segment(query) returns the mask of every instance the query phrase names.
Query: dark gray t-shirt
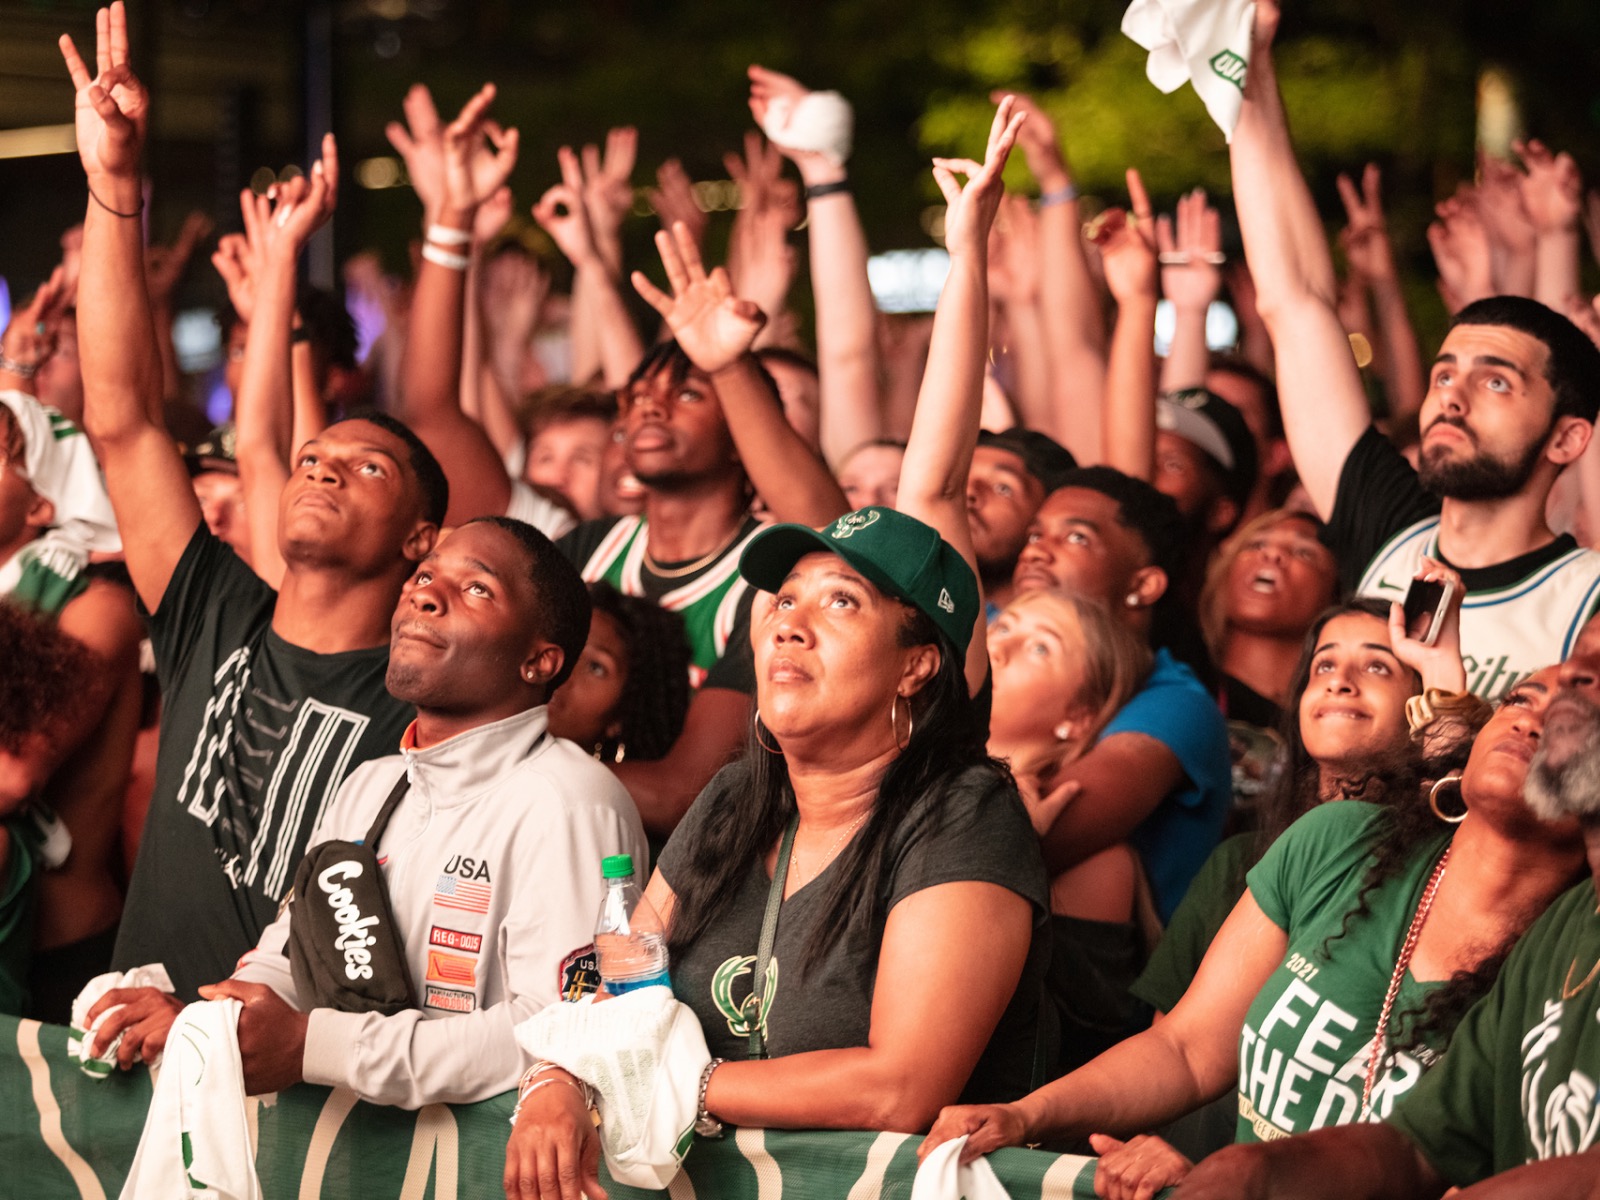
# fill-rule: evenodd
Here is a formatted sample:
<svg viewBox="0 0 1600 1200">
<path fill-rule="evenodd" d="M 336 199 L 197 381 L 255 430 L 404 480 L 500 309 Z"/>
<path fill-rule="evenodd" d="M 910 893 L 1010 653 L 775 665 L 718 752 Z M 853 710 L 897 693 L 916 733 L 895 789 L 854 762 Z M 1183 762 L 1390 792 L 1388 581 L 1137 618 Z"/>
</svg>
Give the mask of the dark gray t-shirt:
<svg viewBox="0 0 1600 1200">
<path fill-rule="evenodd" d="M 1049 954 L 1047 884 L 1036 836 L 1015 789 L 990 767 L 973 767 L 960 774 L 938 795 L 928 795 L 913 811 L 891 845 L 889 870 L 875 920 L 853 933 L 846 929 L 809 973 L 800 972 L 801 952 L 825 908 L 827 892 L 849 855 L 842 852 L 820 875 L 790 896 L 782 907 L 769 979 L 777 976 L 767 1015 L 766 1042 L 771 1057 L 867 1045 L 878 957 L 888 912 L 903 898 L 928 887 L 959 881 L 994 882 L 1028 899 L 1034 910 L 1033 938 L 1020 982 L 962 1096 L 962 1102 L 1002 1102 L 1031 1091 L 1036 1049 L 1053 1061 L 1053 1030 L 1039 1046 L 1042 981 Z M 736 1060 L 748 1055 L 748 1031 L 740 1011 L 749 992 L 770 885 L 763 861 L 751 862 L 730 908 L 690 946 L 677 948 L 670 968 L 675 995 L 698 1014 L 712 1055 Z M 700 837 L 715 795 L 726 788 L 746 786 L 748 775 L 741 763 L 721 770 L 691 807 L 657 864 L 667 882 L 680 892 L 686 873 L 690 846 Z"/>
</svg>

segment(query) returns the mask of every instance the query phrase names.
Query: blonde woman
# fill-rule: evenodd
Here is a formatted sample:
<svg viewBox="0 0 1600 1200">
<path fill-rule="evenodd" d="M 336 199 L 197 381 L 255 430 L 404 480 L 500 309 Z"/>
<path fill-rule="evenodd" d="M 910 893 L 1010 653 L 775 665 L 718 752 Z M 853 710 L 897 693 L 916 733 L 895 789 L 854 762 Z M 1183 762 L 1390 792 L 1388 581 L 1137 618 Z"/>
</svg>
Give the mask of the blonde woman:
<svg viewBox="0 0 1600 1200">
<path fill-rule="evenodd" d="M 1093 746 L 1114 715 L 1140 688 L 1150 671 L 1152 652 L 1134 632 L 1091 599 L 1055 590 L 1040 590 L 1017 597 L 989 626 L 987 638 L 994 687 L 988 751 L 1009 763 L 1041 836 L 1071 798 L 1070 790 L 1053 794 L 1056 775 Z M 1053 877 L 1050 885 L 1054 952 L 1047 987 L 1062 1028 L 1056 1072 L 1072 1069 L 1107 1048 L 1139 1023 L 1140 1009 L 1126 990 L 1141 970 L 1160 927 L 1136 851 L 1120 842 Z"/>
</svg>

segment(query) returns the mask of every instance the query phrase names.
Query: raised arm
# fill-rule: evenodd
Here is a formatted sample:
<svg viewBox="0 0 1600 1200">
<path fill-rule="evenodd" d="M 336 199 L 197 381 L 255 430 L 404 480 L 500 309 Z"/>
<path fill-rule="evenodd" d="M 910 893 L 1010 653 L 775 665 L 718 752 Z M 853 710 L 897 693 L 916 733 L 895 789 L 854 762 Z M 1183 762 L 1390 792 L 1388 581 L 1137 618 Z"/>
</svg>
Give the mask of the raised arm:
<svg viewBox="0 0 1600 1200">
<path fill-rule="evenodd" d="M 844 158 L 825 152 L 790 148 L 779 136 L 774 139 L 780 150 L 796 164 L 805 188 L 812 288 L 815 297 L 821 441 L 826 460 L 836 466 L 854 447 L 883 435 L 882 403 L 879 393 L 875 306 L 867 272 L 868 246 L 855 204 L 848 189 Z M 751 110 L 758 124 L 768 129 L 769 108 L 778 100 L 796 110 L 811 93 L 791 77 L 754 65 L 749 68 Z"/>
<path fill-rule="evenodd" d="M 96 447 L 120 529 L 128 568 L 146 609 L 157 610 L 177 564 L 202 518 L 179 451 L 161 424 L 162 372 L 145 280 L 140 215 L 143 205 L 139 166 L 149 107 L 148 95 L 129 65 L 125 8 L 120 0 L 97 13 L 96 73 L 92 76 L 69 36 L 59 41 L 75 90 L 76 138 L 91 197 L 86 214 L 78 303 L 80 355 L 85 394 L 85 427 Z"/>
<path fill-rule="evenodd" d="M 1173 337 L 1161 371 L 1160 390 L 1164 393 L 1203 386 L 1211 362 L 1205 328 L 1210 306 L 1221 290 L 1223 261 L 1220 216 L 1208 202 L 1204 189 L 1198 189 L 1178 199 L 1175 222 L 1163 214 L 1157 221 L 1161 292 L 1173 307 L 1175 317 Z"/>
<path fill-rule="evenodd" d="M 1426 372 L 1406 305 L 1388 231 L 1381 196 L 1381 176 L 1377 164 L 1368 164 L 1363 173 L 1360 191 L 1349 177 L 1341 174 L 1337 181 L 1349 222 L 1340 239 L 1351 270 L 1358 273 L 1367 281 L 1375 309 L 1382 372 L 1393 421 L 1414 420 L 1422 405 L 1426 389 Z"/>
<path fill-rule="evenodd" d="M 1039 211 L 1040 311 L 1050 366 L 1050 420 L 1037 426 L 1068 448 L 1083 465 L 1099 462 L 1102 451 L 1101 404 L 1106 368 L 1106 331 L 1100 289 L 1090 271 L 1081 236 L 1082 216 L 1075 186 L 1055 126 L 1031 98 L 1018 94 L 1015 104 L 1028 116 L 1018 135 L 1019 144 L 1041 192 Z"/>
<path fill-rule="evenodd" d="M 298 256 L 311 236 L 331 218 L 337 199 L 338 166 L 335 141 L 330 133 L 323 138 L 322 158 L 313 165 L 311 174 L 274 187 L 265 197 L 242 191 L 241 208 L 252 265 L 253 297 L 238 395 L 235 399 L 236 451 L 250 532 L 253 570 L 274 589 L 280 585 L 285 567 L 276 539 L 279 498 L 289 476 L 295 426 L 291 336 L 295 313 Z"/>
<path fill-rule="evenodd" d="M 1337 317 L 1334 267 L 1315 206 L 1295 158 L 1272 60 L 1272 42 L 1279 16 L 1277 0 L 1258 0 L 1244 104 L 1230 148 L 1235 199 L 1247 259 L 1257 292 L 1257 306 L 1273 339 L 1285 427 L 1296 466 L 1318 512 L 1325 519 L 1331 514 L 1344 461 L 1371 422 L 1367 401 L 1347 337 Z"/>
<path fill-rule="evenodd" d="M 1135 478 L 1150 481 L 1154 474 L 1156 370 L 1153 336 L 1158 294 L 1156 235 L 1150 203 L 1137 170 L 1127 170 L 1132 214 L 1110 209 L 1099 223 L 1095 239 L 1100 248 L 1108 287 L 1118 305 L 1107 369 L 1103 421 L 1104 441 L 1103 462 Z"/>
<path fill-rule="evenodd" d="M 991 233 L 988 282 L 993 311 L 999 313 L 999 330 L 991 329 L 991 345 L 997 371 L 1004 365 L 1021 425 L 1042 431 L 1052 427 L 1051 358 L 1039 305 L 1040 282 L 1038 216 L 1027 198 L 1009 194 L 1003 197 L 1000 212 Z"/>
<path fill-rule="evenodd" d="M 618 277 L 597 239 L 582 197 L 584 184 L 578 156 L 565 146 L 557 152 L 563 181 L 546 191 L 531 213 L 575 267 L 573 320 L 581 319 L 588 324 L 599 358 L 602 379 L 607 387 L 621 387 L 644 355 L 644 345 L 622 298 Z"/>
<path fill-rule="evenodd" d="M 978 434 L 988 342 L 987 256 L 989 231 L 1004 193 L 1003 168 L 1026 116 L 1006 96 L 995 111 L 983 164 L 967 159 L 933 159 L 933 173 L 947 204 L 945 231 L 951 266 L 936 310 L 928 360 L 900 476 L 896 508 L 933 526 L 978 575 L 967 510 L 968 479 Z M 989 670 L 981 603 L 980 618 L 968 651 L 966 672 L 969 690 L 975 693 Z M 958 173 L 968 177 L 964 188 L 955 181 Z"/>
<path fill-rule="evenodd" d="M 755 303 L 769 318 L 756 340 L 757 348 L 772 344 L 797 268 L 797 255 L 787 239 L 788 231 L 800 223 L 799 192 L 793 181 L 782 178 L 782 154 L 755 131 L 746 132 L 744 157 L 728 153 L 723 161 L 740 189 L 740 205 L 730 235 L 727 269 L 737 294 Z"/>
<path fill-rule="evenodd" d="M 776 519 L 821 527 L 849 509 L 835 479 L 789 423 L 767 376 L 759 369 L 750 348 L 767 318 L 753 302 L 734 296 L 727 272 L 719 266 L 707 274 L 690 231 L 680 223 L 655 237 L 672 292 L 670 296 L 654 287 L 642 273 L 633 272 L 633 285 L 663 318 L 689 359 L 712 380 L 731 435 L 749 479 Z"/>
<path fill-rule="evenodd" d="M 494 84 L 485 84 L 444 131 L 440 208 L 427 226 L 428 237 L 413 296 L 402 381 L 400 415 L 437 456 L 450 482 L 450 507 L 447 522 L 453 525 L 479 516 L 504 514 L 511 496 L 510 482 L 502 459 L 482 427 L 462 412 L 459 397 L 462 358 L 466 273 L 474 219 L 480 206 L 504 185 L 516 160 L 518 131 L 501 128 L 486 116 L 495 95 Z"/>
<path fill-rule="evenodd" d="M 1577 164 L 1569 153 L 1555 154 L 1538 140 L 1513 143 L 1527 170 L 1521 181 L 1521 195 L 1535 233 L 1533 298 L 1560 312 L 1570 296 L 1578 295 L 1581 246 L 1579 229 L 1583 192 Z"/>
</svg>

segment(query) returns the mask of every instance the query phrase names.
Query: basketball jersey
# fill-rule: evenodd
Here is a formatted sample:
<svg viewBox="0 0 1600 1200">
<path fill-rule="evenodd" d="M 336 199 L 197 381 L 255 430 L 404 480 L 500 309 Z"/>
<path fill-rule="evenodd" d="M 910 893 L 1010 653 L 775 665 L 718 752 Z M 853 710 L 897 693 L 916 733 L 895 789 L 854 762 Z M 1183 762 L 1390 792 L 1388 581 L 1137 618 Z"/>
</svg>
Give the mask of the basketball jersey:
<svg viewBox="0 0 1600 1200">
<path fill-rule="evenodd" d="M 647 576 L 644 563 L 648 526 L 643 516 L 625 516 L 610 529 L 582 567 L 581 574 L 586 583 L 604 581 L 626 595 L 646 598 L 681 616 L 691 650 L 691 679 L 697 688 L 713 665 L 724 655 L 750 586 L 739 573 L 740 555 L 762 525 L 748 518 L 731 546 L 712 563 L 669 590 L 661 590 L 663 580 L 656 576 Z"/>
<path fill-rule="evenodd" d="M 1576 547 L 1517 580 L 1490 590 L 1468 591 L 1462 607 L 1461 638 L 1468 691 L 1493 702 L 1534 671 L 1566 660 L 1582 627 L 1600 600 L 1600 552 Z M 1356 590 L 1360 595 L 1402 602 L 1424 555 L 1439 560 L 1437 515 L 1408 526 L 1391 537 L 1371 560 Z"/>
</svg>

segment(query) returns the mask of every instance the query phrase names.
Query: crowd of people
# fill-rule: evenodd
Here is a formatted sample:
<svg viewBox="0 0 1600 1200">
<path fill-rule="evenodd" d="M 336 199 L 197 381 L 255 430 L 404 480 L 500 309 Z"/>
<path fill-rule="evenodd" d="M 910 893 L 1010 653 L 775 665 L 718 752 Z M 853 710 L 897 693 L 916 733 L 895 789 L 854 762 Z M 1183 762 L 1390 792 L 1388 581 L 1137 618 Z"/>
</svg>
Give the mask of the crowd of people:
<svg viewBox="0 0 1600 1200">
<path fill-rule="evenodd" d="M 560 158 L 531 216 L 565 267 L 508 233 L 519 134 L 495 121 L 490 83 L 447 120 L 419 84 L 388 131 L 424 210 L 411 281 L 352 259 L 339 298 L 300 279 L 301 251 L 338 211 L 341 159 L 331 135 L 306 173 L 240 197 L 240 225 L 211 256 L 226 285 L 227 424 L 198 423 L 172 348 L 172 294 L 210 223 L 193 219 L 171 248 L 145 244 L 147 92 L 133 70 L 122 3 L 99 12 L 93 66 L 63 37 L 88 200 L 59 268 L 16 309 L 0 347 L 0 1011 L 67 1023 L 80 990 L 101 974 L 161 963 L 172 987 L 113 986 L 83 1016 L 92 1048 L 127 1069 L 156 1060 L 187 1003 L 232 998 L 246 1091 L 320 1082 L 404 1108 L 519 1093 L 504 1169 L 508 1197 L 600 1197 L 593 1082 L 526 1054 L 517 1024 L 594 992 L 602 857 L 652 863 L 646 895 L 665 923 L 673 995 L 697 1017 L 712 1058 L 695 1081 L 697 1125 L 907 1131 L 971 1157 L 1011 1144 L 1095 1152 L 1101 1196 L 1278 1197 L 1594 1196 L 1600 1143 L 1600 618 L 1600 304 L 1582 296 L 1584 196 L 1574 160 L 1530 140 L 1442 203 L 1428 235 L 1451 325 L 1430 362 L 1409 323 L 1375 168 L 1339 183 L 1348 218 L 1336 255 L 1296 159 L 1272 64 L 1277 2 L 1260 0 L 1230 167 L 1244 262 L 1225 261 L 1219 211 L 1197 190 L 1159 217 L 1132 169 L 1127 201 L 1088 222 L 1057 129 L 1027 96 L 1000 93 L 982 158 L 934 158 L 950 270 L 931 319 L 876 312 L 837 97 L 752 65 L 753 132 L 727 165 L 741 193 L 724 266 L 705 262 L 706 220 L 678 163 L 657 173 L 659 285 L 622 255 L 638 141 L 629 128 Z M 353 1005 L 308 966 L 296 917 L 308 851 L 334 839 L 371 842 L 393 914 L 394 955 L 341 925 L 346 973 L 390 1000 Z M 1206 313 L 1226 293 L 1240 319 L 1236 349 L 1208 346 Z M 816 309 L 809 348 L 789 299 L 803 257 Z M 350 307 L 382 311 L 383 333 L 359 359 Z M 1018 149 L 1038 195 L 1007 194 L 1001 172 Z M 1176 318 L 1164 358 L 1152 335 L 1163 298 Z M 661 318 L 642 328 L 624 289 Z"/>
</svg>

